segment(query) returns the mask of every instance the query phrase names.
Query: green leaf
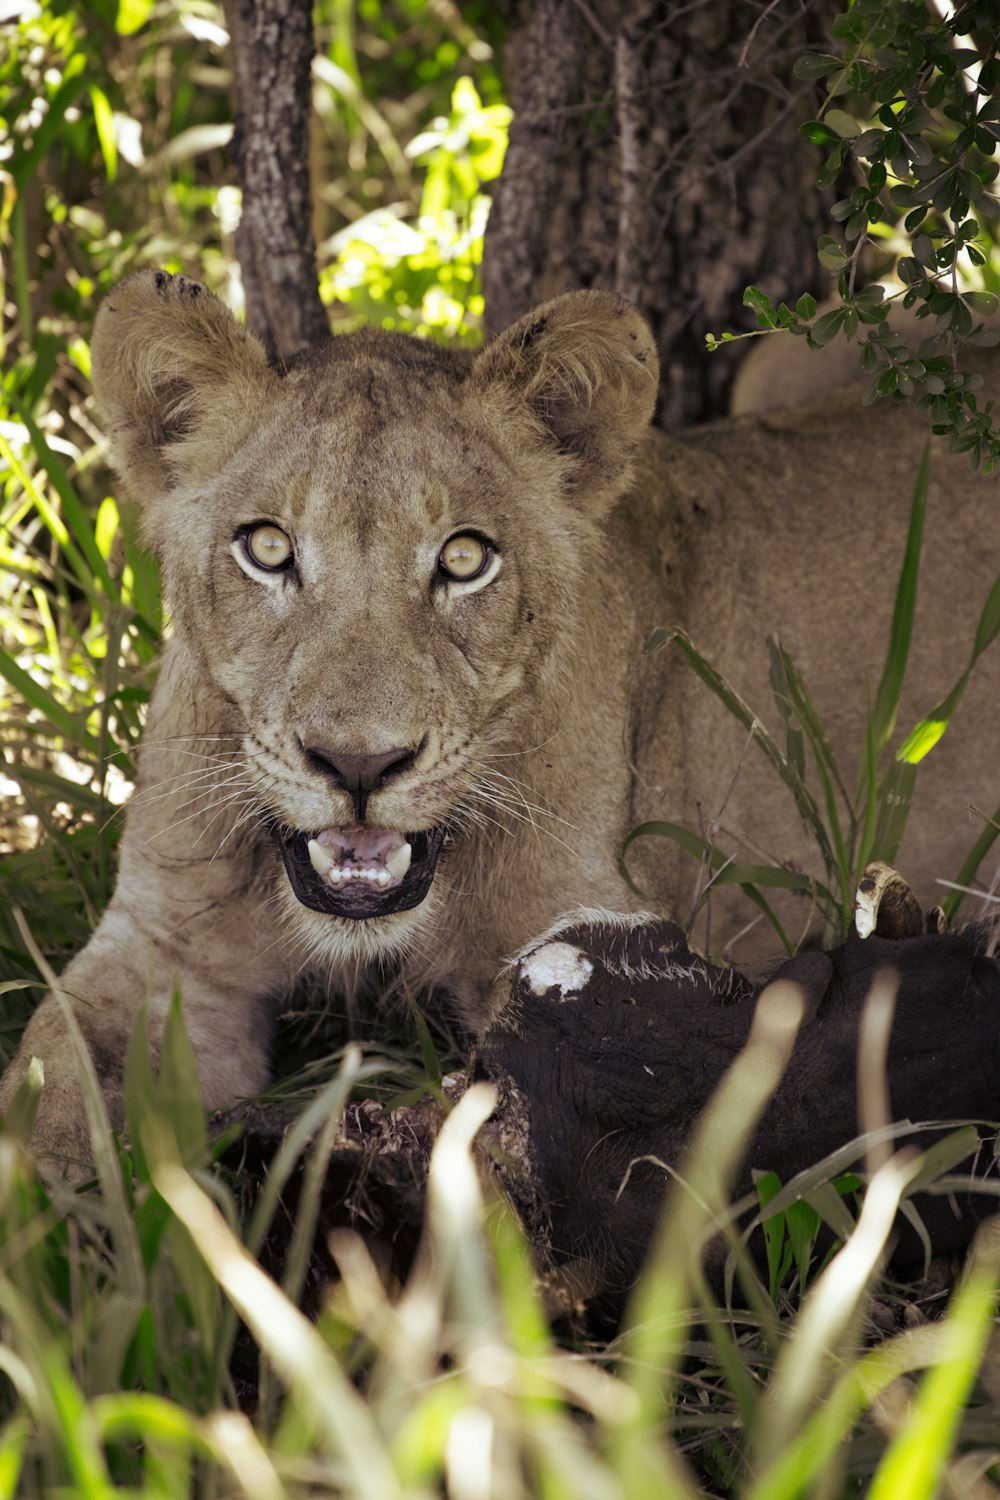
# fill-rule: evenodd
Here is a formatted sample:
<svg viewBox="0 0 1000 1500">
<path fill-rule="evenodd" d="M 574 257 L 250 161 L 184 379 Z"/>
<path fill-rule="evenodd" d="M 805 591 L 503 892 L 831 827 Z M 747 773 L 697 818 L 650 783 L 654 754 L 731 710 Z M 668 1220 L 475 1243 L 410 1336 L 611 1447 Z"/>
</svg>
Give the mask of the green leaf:
<svg viewBox="0 0 1000 1500">
<path fill-rule="evenodd" d="M 825 314 L 814 323 L 810 332 L 810 337 L 814 344 L 821 346 L 828 344 L 837 336 L 844 324 L 848 309 L 839 306 Z"/>
<path fill-rule="evenodd" d="M 851 116 L 841 109 L 830 109 L 824 117 L 824 124 L 842 139 L 852 140 L 861 135 L 861 127 Z"/>
<path fill-rule="evenodd" d="M 830 236 L 823 235 L 818 240 L 818 258 L 820 263 L 825 269 L 838 271 L 844 268 L 849 262 L 849 256 L 840 243 Z"/>
<path fill-rule="evenodd" d="M 769 1290 L 772 1301 L 776 1301 L 779 1290 L 792 1265 L 792 1252 L 786 1234 L 786 1220 L 784 1214 L 762 1215 L 761 1224 L 768 1264 Z M 780 1178 L 772 1171 L 762 1172 L 754 1169 L 753 1174 L 754 1186 L 761 1208 L 765 1209 L 781 1188 Z"/>
<path fill-rule="evenodd" d="M 976 1125 L 967 1124 L 949 1132 L 923 1151 L 919 1169 L 906 1188 L 908 1197 L 932 1185 L 940 1178 L 977 1153 L 983 1143 Z"/>
<path fill-rule="evenodd" d="M 119 0 L 116 28 L 119 35 L 130 36 L 139 31 L 146 23 L 153 12 L 154 0 Z"/>
<path fill-rule="evenodd" d="M 805 54 L 796 60 L 793 69 L 794 76 L 803 80 L 810 81 L 824 77 L 836 71 L 841 65 L 840 60 L 833 56 L 821 54 Z"/>
<path fill-rule="evenodd" d="M 757 316 L 758 323 L 764 326 L 777 326 L 779 319 L 767 295 L 758 288 L 750 286 L 745 289 L 743 296 L 743 304 L 753 309 Z"/>
<path fill-rule="evenodd" d="M 814 1207 L 805 1200 L 788 1206 L 785 1215 L 788 1236 L 801 1288 L 805 1288 L 808 1278 L 808 1273 L 820 1224 L 820 1216 Z"/>
<path fill-rule="evenodd" d="M 938 267 L 937 255 L 933 242 L 929 236 L 924 233 L 915 237 L 912 246 L 912 253 L 916 260 L 929 271 L 936 272 Z"/>
<path fill-rule="evenodd" d="M 815 317 L 817 306 L 815 298 L 807 293 L 799 298 L 795 306 L 795 310 L 799 318 L 809 322 Z"/>
<path fill-rule="evenodd" d="M 848 143 L 839 140 L 817 173 L 816 182 L 817 189 L 823 190 L 833 185 L 842 169 L 848 152 Z"/>
<path fill-rule="evenodd" d="M 799 128 L 799 133 L 803 140 L 810 144 L 821 145 L 839 143 L 840 139 L 836 132 L 819 120 L 813 120 L 804 123 Z"/>
<path fill-rule="evenodd" d="M 106 94 L 96 83 L 90 83 L 89 89 L 98 139 L 104 161 L 108 184 L 115 182 L 117 174 L 117 147 L 111 107 Z"/>
</svg>

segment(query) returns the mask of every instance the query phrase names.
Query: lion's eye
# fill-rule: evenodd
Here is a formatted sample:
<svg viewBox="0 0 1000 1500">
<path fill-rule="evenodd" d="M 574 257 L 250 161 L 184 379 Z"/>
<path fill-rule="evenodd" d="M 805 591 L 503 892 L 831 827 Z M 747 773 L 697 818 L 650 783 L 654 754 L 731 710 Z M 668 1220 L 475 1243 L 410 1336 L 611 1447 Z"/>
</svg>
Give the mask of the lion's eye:
<svg viewBox="0 0 1000 1500">
<path fill-rule="evenodd" d="M 440 551 L 437 570 L 446 578 L 463 582 L 474 580 L 485 573 L 494 555 L 493 549 L 487 541 L 472 533 L 461 533 L 451 538 Z"/>
<path fill-rule="evenodd" d="M 265 523 L 251 528 L 244 533 L 243 542 L 247 554 L 251 561 L 261 568 L 272 571 L 279 570 L 289 565 L 292 560 L 292 545 L 288 536 L 277 526 Z"/>
</svg>

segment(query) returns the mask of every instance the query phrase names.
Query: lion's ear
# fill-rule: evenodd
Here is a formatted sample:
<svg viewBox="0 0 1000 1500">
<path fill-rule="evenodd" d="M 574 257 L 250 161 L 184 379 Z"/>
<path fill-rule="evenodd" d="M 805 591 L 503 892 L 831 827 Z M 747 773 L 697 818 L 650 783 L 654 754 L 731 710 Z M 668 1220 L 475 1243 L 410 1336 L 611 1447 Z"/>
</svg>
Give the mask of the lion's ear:
<svg viewBox="0 0 1000 1500">
<path fill-rule="evenodd" d="M 225 305 L 198 283 L 160 271 L 143 271 L 128 278 L 109 294 L 97 315 L 92 345 L 92 374 L 98 401 L 108 423 L 114 462 L 135 500 L 148 501 L 173 487 L 181 470 L 196 473 L 200 456 L 217 464 L 277 377 L 269 368 L 262 344 L 238 323 Z"/>
<path fill-rule="evenodd" d="M 651 330 L 631 303 L 610 291 L 588 290 L 567 293 L 538 307 L 504 332 L 476 359 L 471 380 L 485 394 L 499 394 L 506 404 L 529 409 L 562 454 L 576 460 L 567 479 L 572 499 L 591 510 L 602 511 L 624 492 L 628 482 L 632 454 L 653 413 L 658 385 L 658 360 Z"/>
</svg>

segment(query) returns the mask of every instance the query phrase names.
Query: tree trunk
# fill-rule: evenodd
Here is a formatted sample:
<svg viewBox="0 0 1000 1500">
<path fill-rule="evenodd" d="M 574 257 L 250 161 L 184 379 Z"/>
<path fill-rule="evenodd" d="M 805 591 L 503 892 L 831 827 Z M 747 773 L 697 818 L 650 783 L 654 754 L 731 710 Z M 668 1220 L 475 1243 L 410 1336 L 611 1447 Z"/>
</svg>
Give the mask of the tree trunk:
<svg viewBox="0 0 1000 1500">
<path fill-rule="evenodd" d="M 260 337 L 272 358 L 287 359 L 329 336 L 329 324 L 318 291 L 315 247 L 312 234 L 308 144 L 311 103 L 311 67 L 314 50 L 311 6 L 307 0 L 226 0 L 233 63 L 236 111 L 234 146 L 243 192 L 242 216 L 235 240 L 245 289 L 247 325 Z"/>
<path fill-rule="evenodd" d="M 816 156 L 798 137 L 798 126 L 812 111 L 811 86 L 792 79 L 794 56 L 828 36 L 832 0 L 807 0 L 793 6 L 721 0 L 511 0 L 505 77 L 514 115 L 505 167 L 495 188 L 482 265 L 489 326 L 498 331 L 542 299 L 572 288 L 598 286 L 615 289 L 635 302 L 653 325 L 663 365 L 659 421 L 668 429 L 724 412 L 737 361 L 735 349 L 707 356 L 704 334 L 755 326 L 741 305 L 744 286 L 754 281 L 776 301 L 792 292 L 825 290 L 814 250 L 828 220 L 815 189 Z"/>
</svg>

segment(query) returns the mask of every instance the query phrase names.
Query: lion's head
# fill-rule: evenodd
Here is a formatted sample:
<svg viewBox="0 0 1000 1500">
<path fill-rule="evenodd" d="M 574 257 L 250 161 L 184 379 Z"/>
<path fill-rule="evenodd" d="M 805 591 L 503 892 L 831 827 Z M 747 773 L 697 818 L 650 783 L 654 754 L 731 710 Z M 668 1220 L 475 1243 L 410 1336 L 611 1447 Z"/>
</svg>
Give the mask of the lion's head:
<svg viewBox="0 0 1000 1500">
<path fill-rule="evenodd" d="M 504 754 L 543 741 L 569 691 L 584 618 L 583 591 L 599 573 L 600 522 L 627 485 L 631 452 L 651 414 L 656 388 L 655 352 L 647 327 L 629 305 L 608 292 L 573 292 L 534 311 L 468 364 L 430 343 L 376 330 L 340 337 L 284 370 L 270 367 L 261 346 L 202 286 L 164 273 L 140 273 L 111 293 L 98 317 L 93 350 L 94 378 L 120 472 L 144 514 L 145 534 L 159 558 L 176 636 L 193 658 L 220 732 L 236 736 L 254 783 L 257 810 L 285 864 L 287 898 L 305 921 L 334 924 L 344 940 L 374 952 L 398 947 L 425 901 L 452 833 L 490 819 L 490 798 L 504 800 Z"/>
</svg>

